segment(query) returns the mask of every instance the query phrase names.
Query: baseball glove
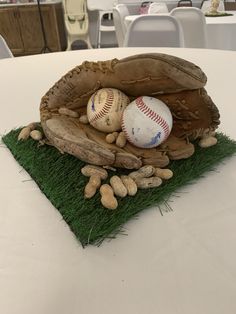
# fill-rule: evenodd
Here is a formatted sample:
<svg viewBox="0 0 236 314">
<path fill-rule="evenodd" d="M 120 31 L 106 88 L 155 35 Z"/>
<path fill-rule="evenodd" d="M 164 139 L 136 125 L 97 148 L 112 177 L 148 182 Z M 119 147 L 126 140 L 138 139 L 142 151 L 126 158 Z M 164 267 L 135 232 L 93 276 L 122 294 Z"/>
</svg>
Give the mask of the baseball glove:
<svg viewBox="0 0 236 314">
<path fill-rule="evenodd" d="M 163 54 L 155 53 L 136 55 L 119 60 L 115 59 L 106 61 L 91 62 L 87 61 L 76 67 L 63 76 L 42 98 L 40 106 L 41 125 L 49 142 L 63 152 L 71 154 L 88 163 L 98 165 L 120 167 L 131 169 L 137 169 L 146 164 L 162 167 L 166 166 L 170 159 L 178 159 L 190 157 L 194 152 L 194 144 L 190 142 L 215 130 L 219 124 L 219 111 L 204 88 L 207 80 L 206 76 L 200 68 L 192 63 L 174 56 Z M 105 139 L 106 134 L 95 129 L 91 126 L 80 123 L 78 118 L 60 114 L 59 108 L 66 108 L 82 114 L 86 113 L 87 103 L 92 94 L 101 88 L 117 88 L 129 97 L 131 101 L 139 96 L 151 96 L 161 99 L 169 108 L 173 117 L 173 127 L 170 135 L 166 141 L 156 148 L 145 149 L 136 147 L 128 143 L 122 149 L 114 144 L 108 144 Z"/>
</svg>

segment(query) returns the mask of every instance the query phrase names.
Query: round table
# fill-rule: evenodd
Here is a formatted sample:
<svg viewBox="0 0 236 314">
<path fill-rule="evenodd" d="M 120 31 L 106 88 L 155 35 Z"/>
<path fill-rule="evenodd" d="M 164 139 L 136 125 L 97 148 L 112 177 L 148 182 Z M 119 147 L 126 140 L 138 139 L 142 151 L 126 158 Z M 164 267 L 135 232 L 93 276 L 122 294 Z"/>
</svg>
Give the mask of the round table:
<svg viewBox="0 0 236 314">
<path fill-rule="evenodd" d="M 132 220 L 125 225 L 127 236 L 118 235 L 116 239 L 104 242 L 100 247 L 92 246 L 83 249 L 59 214 L 29 176 L 14 159 L 8 149 L 1 145 L 0 154 L 0 169 L 1 173 L 0 190 L 1 207 L 0 214 L 0 302 L 1 314 L 124 314 L 154 314 L 158 313 L 171 314 L 195 314 L 204 313 L 211 314 L 236 314 L 235 292 L 236 288 L 236 235 L 235 231 L 236 219 L 236 200 L 235 196 L 236 174 L 236 157 L 231 158 L 196 183 L 181 190 L 178 198 L 172 197 L 172 211 L 161 214 L 157 207 L 153 207 L 139 215 L 139 219 Z M 219 108 L 221 115 L 220 130 L 236 139 L 235 110 L 236 53 L 217 50 L 154 48 L 117 48 L 109 49 L 72 51 L 0 60 L 1 84 L 1 135 L 16 127 L 35 121 L 39 121 L 39 105 L 41 97 L 62 75 L 85 60 L 105 60 L 115 58 L 121 58 L 138 53 L 159 52 L 171 54 L 187 59 L 199 65 L 208 76 L 207 91 Z"/>
</svg>

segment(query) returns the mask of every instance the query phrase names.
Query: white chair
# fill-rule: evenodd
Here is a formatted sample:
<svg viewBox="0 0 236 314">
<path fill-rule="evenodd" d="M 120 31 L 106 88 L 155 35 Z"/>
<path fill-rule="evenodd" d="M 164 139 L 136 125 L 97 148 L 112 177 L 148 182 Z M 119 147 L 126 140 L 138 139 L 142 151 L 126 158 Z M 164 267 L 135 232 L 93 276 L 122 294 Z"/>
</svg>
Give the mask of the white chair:
<svg viewBox="0 0 236 314">
<path fill-rule="evenodd" d="M 129 12 L 127 6 L 124 4 L 117 4 L 113 9 L 113 17 L 115 28 L 116 36 L 119 48 L 120 47 L 122 47 L 127 29 L 124 20 L 125 16 L 129 15 Z"/>
<path fill-rule="evenodd" d="M 209 10 L 211 6 L 211 0 L 205 0 L 207 1 L 203 1 L 201 5 L 201 10 L 203 13 L 207 13 Z M 222 11 L 221 12 L 225 10 L 224 3 L 223 1 L 220 1 L 218 9 L 218 11 Z"/>
<path fill-rule="evenodd" d="M 142 15 L 136 18 L 129 26 L 125 37 L 124 44 L 125 47 L 183 47 L 184 45 L 183 35 L 181 26 L 177 20 L 173 17 L 169 15 L 162 15 L 154 14 L 156 15 L 145 14 L 147 15 Z"/>
<path fill-rule="evenodd" d="M 170 12 L 170 15 L 176 18 L 180 23 L 182 27 L 184 38 L 185 47 L 190 48 L 206 48 L 207 46 L 207 40 L 206 21 L 205 17 L 203 13 L 200 9 L 193 7 L 177 7 Z"/>
<path fill-rule="evenodd" d="M 190 0 L 179 0 L 177 4 L 177 7 L 192 7 L 193 5 L 192 6 L 192 1 Z"/>
<path fill-rule="evenodd" d="M 98 25 L 98 40 L 97 47 L 100 48 L 101 46 L 101 40 L 102 32 L 115 32 L 115 28 L 112 15 L 113 12 L 112 9 L 110 10 L 99 10 Z M 109 23 L 110 21 L 111 25 L 105 25 L 104 22 L 104 16 L 108 15 L 106 16 L 108 16 L 107 22 Z"/>
<path fill-rule="evenodd" d="M 114 0 L 87 0 L 87 7 L 89 11 L 98 11 L 97 28 L 97 47 L 100 48 L 101 46 L 102 32 L 109 34 L 108 33 L 112 34 L 112 32 L 115 36 L 115 28 L 113 20 L 112 12 L 114 4 Z"/>
<path fill-rule="evenodd" d="M 158 2 L 160 3 L 156 2 L 154 2 L 150 4 L 148 10 L 148 14 L 154 14 L 163 13 L 167 13 L 169 12 L 166 3 L 162 2 L 164 3 Z"/>
<path fill-rule="evenodd" d="M 89 33 L 89 23 L 86 5 L 86 1 L 84 0 L 63 0 L 64 14 L 65 25 L 67 34 L 67 50 L 71 50 L 71 46 L 74 41 L 79 40 L 86 42 L 88 48 L 92 48 L 92 46 L 90 42 Z"/>
<path fill-rule="evenodd" d="M 9 58 L 10 58 L 14 57 L 4 38 L 0 35 L 0 59 Z"/>
</svg>

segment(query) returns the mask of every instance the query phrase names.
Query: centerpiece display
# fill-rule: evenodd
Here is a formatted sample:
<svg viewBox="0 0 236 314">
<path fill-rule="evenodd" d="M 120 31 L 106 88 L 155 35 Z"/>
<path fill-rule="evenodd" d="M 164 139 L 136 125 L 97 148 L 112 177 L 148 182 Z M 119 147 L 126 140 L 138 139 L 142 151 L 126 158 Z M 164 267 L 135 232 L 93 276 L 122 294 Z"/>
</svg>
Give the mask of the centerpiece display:
<svg viewBox="0 0 236 314">
<path fill-rule="evenodd" d="M 3 139 L 19 162 L 26 168 L 42 190 L 61 213 L 83 245 L 98 242 L 117 233 L 125 222 L 142 210 L 151 206 L 166 203 L 166 199 L 178 188 L 192 182 L 224 158 L 236 152 L 236 144 L 222 134 L 215 133 L 220 123 L 220 115 L 217 107 L 205 89 L 207 78 L 205 74 L 197 65 L 175 56 L 159 53 L 148 53 L 130 56 L 126 58 L 95 62 L 85 61 L 71 70 L 55 83 L 41 99 L 40 108 L 40 123 L 31 123 L 22 129 L 10 131 Z"/>
<path fill-rule="evenodd" d="M 233 15 L 231 14 L 223 11 L 219 11 L 220 2 L 223 0 L 210 0 L 211 4 L 209 9 L 205 14 L 205 16 L 209 17 L 226 16 Z"/>
</svg>

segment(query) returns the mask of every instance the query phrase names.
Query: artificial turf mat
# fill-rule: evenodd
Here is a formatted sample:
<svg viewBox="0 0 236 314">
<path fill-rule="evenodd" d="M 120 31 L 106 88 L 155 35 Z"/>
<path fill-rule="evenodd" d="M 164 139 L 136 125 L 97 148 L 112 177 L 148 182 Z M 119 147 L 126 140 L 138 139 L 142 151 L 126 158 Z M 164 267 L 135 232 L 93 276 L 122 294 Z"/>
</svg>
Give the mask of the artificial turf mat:
<svg viewBox="0 0 236 314">
<path fill-rule="evenodd" d="M 192 183 L 197 179 L 203 176 L 207 171 L 214 170 L 216 165 L 225 158 L 233 155 L 236 151 L 236 142 L 221 133 L 217 133 L 218 145 L 206 149 L 202 149 L 196 146 L 196 151 L 194 155 L 186 160 L 172 161 L 168 167 L 174 172 L 173 178 L 157 188 L 145 190 L 139 190 L 135 197 L 128 196 L 122 199 L 118 198 L 119 207 L 114 211 L 106 209 L 101 205 L 99 192 L 90 200 L 83 199 L 83 191 L 88 179 L 81 174 L 80 169 L 86 164 L 71 155 L 66 154 L 62 154 L 55 148 L 47 145 L 39 146 L 38 143 L 31 139 L 24 141 L 17 141 L 17 139 L 20 129 L 16 129 L 3 136 L 2 139 L 20 165 L 28 172 L 38 185 L 41 190 L 59 211 L 75 235 L 84 247 L 89 244 L 101 244 L 105 238 L 111 238 L 115 237 L 117 233 L 122 233 L 124 224 L 130 219 L 136 217 L 139 212 L 153 205 L 158 206 L 167 202 L 169 196 L 179 188 L 185 185 Z M 109 170 L 109 175 L 128 173 L 123 168 L 115 172 Z"/>
</svg>

